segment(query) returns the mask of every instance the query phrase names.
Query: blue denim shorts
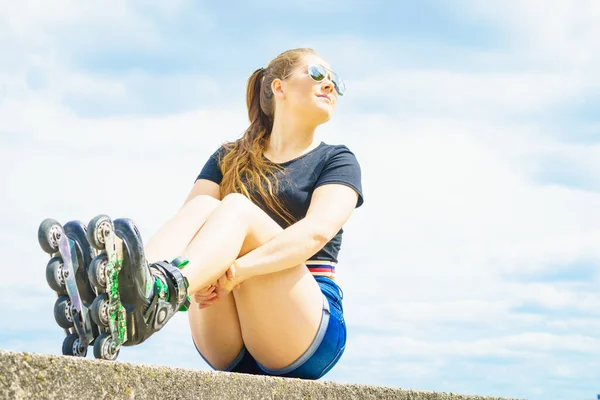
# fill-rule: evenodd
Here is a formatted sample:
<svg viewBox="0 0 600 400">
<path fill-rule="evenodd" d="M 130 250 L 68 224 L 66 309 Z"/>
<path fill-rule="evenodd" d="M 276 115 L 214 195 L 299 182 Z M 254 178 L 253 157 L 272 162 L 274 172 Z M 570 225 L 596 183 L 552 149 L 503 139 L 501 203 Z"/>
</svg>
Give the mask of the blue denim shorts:
<svg viewBox="0 0 600 400">
<path fill-rule="evenodd" d="M 345 349 L 347 332 L 343 314 L 342 300 L 344 295 L 338 285 L 332 280 L 326 277 L 314 276 L 324 296 L 322 319 L 316 337 L 304 354 L 290 365 L 281 369 L 271 370 L 259 364 L 244 346 L 239 354 L 223 371 L 260 375 L 264 375 L 316 380 L 324 376 L 340 359 Z M 215 369 L 202 355 L 200 351 L 196 348 L 208 365 Z"/>
</svg>

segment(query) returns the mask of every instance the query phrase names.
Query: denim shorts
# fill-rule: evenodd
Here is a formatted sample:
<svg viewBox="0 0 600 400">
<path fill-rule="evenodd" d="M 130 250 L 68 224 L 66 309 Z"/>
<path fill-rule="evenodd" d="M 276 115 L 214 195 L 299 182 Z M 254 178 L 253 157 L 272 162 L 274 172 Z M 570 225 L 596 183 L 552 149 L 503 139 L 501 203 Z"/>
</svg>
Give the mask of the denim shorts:
<svg viewBox="0 0 600 400">
<path fill-rule="evenodd" d="M 260 375 L 264 375 L 316 380 L 324 376 L 340 359 L 345 349 L 347 332 L 343 314 L 342 300 L 344 295 L 338 285 L 332 280 L 326 277 L 314 276 L 324 297 L 322 319 L 315 338 L 307 350 L 298 359 L 288 366 L 276 370 L 272 370 L 260 365 L 244 346 L 238 355 L 223 371 Z M 196 347 L 201 356 L 211 368 L 215 369 L 202 355 Z"/>
</svg>

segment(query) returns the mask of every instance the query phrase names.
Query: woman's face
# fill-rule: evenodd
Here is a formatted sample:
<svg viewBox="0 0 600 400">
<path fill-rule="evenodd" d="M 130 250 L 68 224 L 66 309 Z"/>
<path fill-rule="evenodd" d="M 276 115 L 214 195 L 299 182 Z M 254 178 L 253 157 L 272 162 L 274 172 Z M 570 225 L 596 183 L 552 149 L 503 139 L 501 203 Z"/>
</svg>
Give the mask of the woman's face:
<svg viewBox="0 0 600 400">
<path fill-rule="evenodd" d="M 325 60 L 316 55 L 306 55 L 299 62 L 291 74 L 282 82 L 281 93 L 278 97 L 283 100 L 282 105 L 295 113 L 300 113 L 302 117 L 312 120 L 317 124 L 324 123 L 330 119 L 335 109 L 339 97 L 331 80 L 331 68 Z M 321 81 L 317 81 L 310 76 L 308 72 L 308 67 L 315 64 L 320 65 L 324 68 L 325 76 Z"/>
</svg>

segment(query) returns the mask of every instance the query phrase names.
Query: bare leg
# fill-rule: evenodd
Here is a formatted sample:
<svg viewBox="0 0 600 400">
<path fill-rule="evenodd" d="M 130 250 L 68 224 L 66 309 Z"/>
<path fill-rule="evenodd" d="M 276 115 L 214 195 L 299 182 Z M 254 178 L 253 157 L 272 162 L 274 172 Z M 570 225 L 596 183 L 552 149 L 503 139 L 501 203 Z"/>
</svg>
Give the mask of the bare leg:
<svg viewBox="0 0 600 400">
<path fill-rule="evenodd" d="M 202 195 L 194 198 L 182 207 L 175 216 L 164 225 L 160 229 L 147 243 L 144 247 L 145 254 L 149 262 L 161 261 L 164 260 L 171 261 L 176 257 L 184 254 L 185 250 L 190 243 L 204 224 L 210 215 L 219 205 L 220 201 L 209 196 Z"/>
<path fill-rule="evenodd" d="M 230 293 L 210 307 L 200 310 L 198 304 L 193 299 L 189 314 L 190 319 L 196 321 L 191 327 L 193 337 L 197 347 L 202 350 L 203 355 L 216 369 L 223 369 L 238 355 L 243 345 L 237 312 L 232 294 Z M 194 198 L 184 205 L 181 210 L 158 231 L 147 243 L 144 250 L 147 258 L 150 262 L 165 260 L 169 261 L 185 253 L 185 249 L 196 236 L 214 210 L 222 203 L 213 197 L 201 195 Z"/>
<path fill-rule="evenodd" d="M 321 318 L 322 296 L 318 286 L 303 264 L 280 272 L 252 278 L 245 281 L 235 293 L 236 302 L 231 293 L 202 311 L 194 301 L 189 312 L 191 332 L 197 346 L 207 360 L 216 368 L 222 369 L 236 357 L 244 343 L 261 364 L 274 369 L 289 365 L 301 355 L 314 339 Z M 199 196 L 191 201 L 148 242 L 146 252 L 148 260 L 168 260 L 183 254 L 191 261 L 183 270 L 190 283 L 190 294 L 216 281 L 238 256 L 254 249 L 270 240 L 282 230 L 269 216 L 242 196 L 233 194 L 220 202 L 207 196 Z"/>
<path fill-rule="evenodd" d="M 196 346 L 206 360 L 216 369 L 221 370 L 228 366 L 237 356 L 240 352 L 244 344 L 243 342 L 239 319 L 233 295 L 230 293 L 209 307 L 200 310 L 198 303 L 192 298 L 191 306 L 188 312 L 188 315 L 192 337 Z"/>
<path fill-rule="evenodd" d="M 197 291 L 217 281 L 238 257 L 241 251 L 246 237 L 251 233 L 252 225 L 248 222 L 249 212 L 263 211 L 251 203 L 244 196 L 237 194 L 230 194 L 223 199 L 220 204 L 211 214 L 184 253 L 186 257 L 190 262 L 183 270 L 183 274 L 187 277 L 189 284 L 188 294 L 192 295 Z"/>
<path fill-rule="evenodd" d="M 289 365 L 303 354 L 315 337 L 321 320 L 323 297 L 317 284 L 304 264 L 276 273 L 254 277 L 245 281 L 235 293 L 237 313 L 244 344 L 258 361 L 268 368 L 275 369 Z M 183 270 L 189 281 L 191 294 L 216 281 L 239 255 L 258 247 L 282 231 L 281 227 L 259 208 L 241 195 L 231 195 L 226 197 L 208 219 L 185 252 L 190 262 Z M 229 345 L 214 334 L 211 328 L 219 325 L 216 321 L 220 314 L 215 307 L 225 298 L 209 308 L 190 313 L 190 324 L 195 341 L 203 355 L 212 363 L 221 349 L 233 353 L 239 344 Z M 229 305 L 220 304 L 221 310 L 230 310 Z"/>
</svg>

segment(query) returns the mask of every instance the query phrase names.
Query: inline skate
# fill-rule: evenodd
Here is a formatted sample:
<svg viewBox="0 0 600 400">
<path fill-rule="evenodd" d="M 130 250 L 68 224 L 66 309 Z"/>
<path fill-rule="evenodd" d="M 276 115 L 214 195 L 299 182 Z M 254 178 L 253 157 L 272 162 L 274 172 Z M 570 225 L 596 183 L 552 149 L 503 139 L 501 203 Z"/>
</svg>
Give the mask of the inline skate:
<svg viewBox="0 0 600 400">
<path fill-rule="evenodd" d="M 133 346 L 143 342 L 163 327 L 170 318 L 178 311 L 187 311 L 190 301 L 187 291 L 187 282 L 179 270 L 188 263 L 181 257 L 170 262 L 160 261 L 149 265 L 145 257 L 142 239 L 138 229 L 131 219 L 121 218 L 113 221 L 106 215 L 97 215 L 88 224 L 87 235 L 89 242 L 98 252 L 91 262 L 88 270 L 89 280 L 97 295 L 91 305 L 91 316 L 100 332 L 94 344 L 94 357 L 114 361 L 118 356 L 121 346 Z"/>
<path fill-rule="evenodd" d="M 50 257 L 46 270 L 46 279 L 49 286 L 56 292 L 57 296 L 54 307 L 54 316 L 57 324 L 65 330 L 66 337 L 63 342 L 62 349 L 63 355 L 86 357 L 88 347 L 93 343 L 99 332 L 98 326 L 94 322 L 89 313 L 96 294 L 90 284 L 88 277 L 88 267 L 96 253 L 87 240 L 86 226 L 79 221 L 70 221 L 63 226 L 56 220 L 49 218 L 41 222 L 38 231 L 38 241 L 41 247 Z"/>
</svg>

